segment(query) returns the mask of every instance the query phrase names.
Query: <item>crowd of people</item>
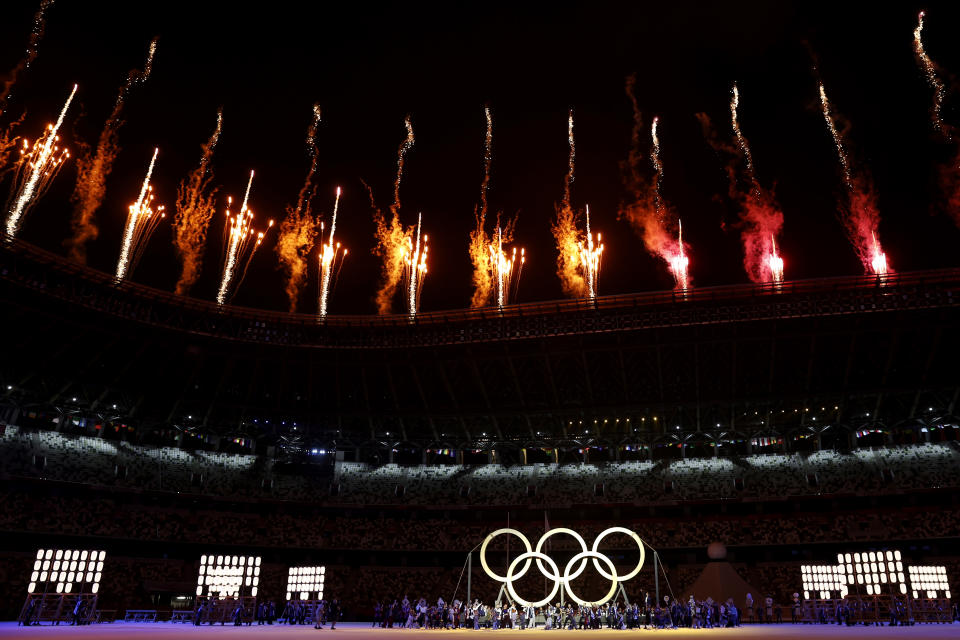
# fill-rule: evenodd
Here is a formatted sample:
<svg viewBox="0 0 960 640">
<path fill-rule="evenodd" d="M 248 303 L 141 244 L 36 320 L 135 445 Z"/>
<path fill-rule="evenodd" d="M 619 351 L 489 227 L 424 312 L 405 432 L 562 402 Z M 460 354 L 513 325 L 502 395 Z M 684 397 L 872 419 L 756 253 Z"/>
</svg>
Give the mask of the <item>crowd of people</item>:
<svg viewBox="0 0 960 640">
<path fill-rule="evenodd" d="M 615 503 L 652 504 L 728 498 L 767 498 L 787 495 L 885 493 L 936 487 L 956 487 L 959 481 L 953 471 L 960 462 L 960 450 L 951 443 L 931 443 L 860 449 L 847 453 L 826 450 L 805 454 L 763 454 L 734 458 L 705 458 L 564 464 L 498 465 L 376 465 L 339 461 L 329 477 L 282 472 L 271 457 L 137 445 L 121 441 L 49 431 L 29 431 L 7 425 L 0 436 L 0 458 L 4 474 L 98 485 L 210 495 L 243 495 L 277 499 L 304 499 L 333 504 L 456 504 L 465 498 L 477 506 L 601 504 Z"/>
<path fill-rule="evenodd" d="M 484 604 L 478 599 L 468 604 L 455 599 L 447 604 L 441 596 L 435 603 L 428 603 L 425 597 L 412 603 L 406 596 L 390 601 L 376 601 L 373 606 L 373 626 L 382 628 L 457 629 L 591 629 L 640 629 L 736 627 L 741 625 L 741 612 L 731 598 L 721 604 L 710 598 L 698 601 L 691 595 L 687 601 L 673 600 L 666 594 L 660 603 L 647 592 L 641 602 L 608 602 L 600 605 L 592 604 L 557 603 L 539 607 L 518 605 L 510 602 Z"/>
</svg>

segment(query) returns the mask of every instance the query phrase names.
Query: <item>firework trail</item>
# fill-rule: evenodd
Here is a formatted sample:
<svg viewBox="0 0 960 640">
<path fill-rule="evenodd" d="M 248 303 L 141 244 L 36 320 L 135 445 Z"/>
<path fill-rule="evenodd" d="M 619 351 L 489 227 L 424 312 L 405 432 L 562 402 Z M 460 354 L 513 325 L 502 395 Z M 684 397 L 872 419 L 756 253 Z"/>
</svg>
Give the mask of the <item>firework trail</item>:
<svg viewBox="0 0 960 640">
<path fill-rule="evenodd" d="M 124 122 L 121 118 L 126 96 L 133 87 L 144 83 L 150 75 L 157 42 L 156 37 L 150 44 L 143 70 L 134 69 L 129 72 L 126 80 L 119 90 L 113 109 L 101 132 L 95 152 L 92 155 L 86 145 L 81 145 L 77 158 L 78 177 L 71 199 L 75 206 L 71 223 L 74 236 L 68 241 L 70 258 L 85 264 L 87 243 L 97 238 L 99 231 L 94 221 L 94 215 L 101 205 L 105 194 L 106 180 L 112 170 L 113 164 L 119 151 L 119 131 Z"/>
<path fill-rule="evenodd" d="M 925 11 L 920 11 L 918 18 L 918 24 L 914 31 L 914 48 L 917 61 L 921 68 L 928 83 L 933 91 L 933 101 L 930 112 L 932 125 L 941 135 L 948 139 L 951 137 L 949 132 L 941 116 L 941 110 L 945 95 L 945 86 L 938 74 L 936 65 L 926 53 L 922 39 L 922 34 L 924 23 Z"/>
<path fill-rule="evenodd" d="M 178 186 L 173 240 L 176 250 L 182 261 L 182 267 L 175 291 L 179 295 L 186 295 L 198 278 L 202 267 L 203 253 L 208 229 L 215 210 L 214 199 L 217 189 L 212 187 L 213 175 L 210 165 L 222 128 L 222 111 L 218 111 L 216 129 L 206 143 L 202 145 L 201 163 Z"/>
<path fill-rule="evenodd" d="M 310 166 L 295 206 L 287 206 L 285 219 L 280 223 L 276 249 L 283 270 L 287 278 L 286 291 L 289 301 L 289 312 L 295 312 L 298 299 L 307 276 L 308 256 L 311 251 L 318 232 L 318 223 L 312 215 L 312 201 L 314 194 L 313 180 L 318 162 L 318 148 L 316 142 L 316 132 L 320 122 L 321 112 L 318 104 L 313 106 L 313 118 L 307 132 L 307 146 L 311 161 Z"/>
<path fill-rule="evenodd" d="M 604 249 L 600 232 L 596 236 L 596 242 L 591 231 L 589 205 L 587 205 L 585 214 L 586 228 L 584 239 L 578 243 L 578 254 L 581 265 L 581 272 L 587 288 L 587 297 L 593 299 L 597 294 L 597 288 L 601 257 Z"/>
<path fill-rule="evenodd" d="M 494 285 L 490 241 L 485 226 L 488 204 L 487 198 L 492 160 L 492 118 L 490 108 L 485 106 L 486 126 L 486 134 L 484 148 L 484 173 L 481 185 L 480 202 L 479 208 L 475 210 L 475 228 L 470 235 L 469 252 L 473 266 L 473 281 L 474 289 L 470 303 L 472 308 L 482 307 L 488 304 Z"/>
<path fill-rule="evenodd" d="M 77 89 L 75 84 L 55 124 L 48 125 L 46 130 L 32 146 L 25 140 L 15 172 L 13 188 L 8 206 L 8 215 L 5 226 L 7 235 L 12 238 L 16 235 L 22 218 L 43 194 L 70 154 L 67 149 L 58 147 L 59 138 L 58 133 Z"/>
<path fill-rule="evenodd" d="M 573 113 L 571 108 L 568 115 L 568 169 L 565 175 L 562 199 L 557 209 L 557 215 L 551 230 L 554 236 L 558 254 L 557 260 L 558 272 L 564 294 L 573 297 L 582 297 L 588 294 L 588 284 L 582 272 L 581 248 L 582 244 L 581 234 L 577 226 L 578 217 L 571 204 L 571 187 L 575 177 L 575 146 Z"/>
<path fill-rule="evenodd" d="M 843 134 L 837 128 L 836 121 L 838 117 L 831 108 L 822 82 L 818 85 L 823 116 L 836 148 L 843 175 L 846 192 L 846 201 L 843 207 L 842 220 L 846 231 L 867 273 L 875 275 L 886 275 L 890 269 L 878 238 L 879 211 L 876 202 L 876 195 L 869 177 L 864 174 L 854 174 L 844 142 Z"/>
<path fill-rule="evenodd" d="M 390 314 L 392 306 L 392 301 L 403 278 L 411 234 L 411 230 L 405 230 L 399 219 L 400 203 L 399 195 L 406 155 L 414 144 L 414 136 L 412 124 L 409 115 L 405 120 L 407 135 L 398 148 L 397 170 L 393 192 L 394 197 L 390 209 L 391 217 L 388 221 L 376 205 L 371 188 L 367 186 L 374 215 L 377 245 L 373 252 L 382 259 L 381 285 L 376 295 L 376 302 L 379 314 Z"/>
<path fill-rule="evenodd" d="M 137 200 L 128 209 L 128 214 L 122 241 L 121 251 L 115 274 L 117 280 L 124 280 L 137 263 L 144 248 L 160 221 L 165 215 L 163 206 L 153 207 L 153 189 L 150 181 L 155 164 L 159 149 L 155 149 Z"/>
<path fill-rule="evenodd" d="M 631 136 L 631 146 L 627 160 L 621 164 L 623 183 L 630 199 L 621 203 L 618 217 L 627 220 L 641 237 L 648 252 L 664 261 L 674 278 L 676 288 L 681 290 L 689 287 L 690 281 L 685 265 L 690 263 L 681 244 L 677 218 L 661 194 L 660 187 L 662 183 L 663 167 L 660 157 L 659 138 L 657 131 L 659 120 L 654 118 L 651 128 L 651 139 L 650 165 L 653 170 L 653 178 L 648 177 L 643 150 L 643 119 L 635 93 L 636 76 L 632 75 L 626 79 L 625 90 L 632 107 L 634 121 Z M 682 266 L 683 270 L 679 272 L 675 269 Z"/>
<path fill-rule="evenodd" d="M 406 249 L 404 256 L 404 277 L 408 300 L 408 315 L 415 316 L 419 307 L 423 282 L 427 273 L 428 236 L 422 235 L 422 214 L 418 214 L 418 220 L 415 230 L 412 234 L 413 238 L 407 236 Z"/>
<path fill-rule="evenodd" d="M 46 23 L 46 10 L 54 4 L 54 0 L 42 0 L 39 9 L 35 15 L 30 37 L 23 57 L 16 66 L 9 71 L 0 91 L 0 116 L 5 110 L 14 86 L 20 73 L 28 68 L 36 58 L 38 54 L 38 46 L 44 35 Z"/>
<path fill-rule="evenodd" d="M 339 270 L 338 266 L 347 255 L 347 249 L 343 249 L 342 255 L 340 251 L 341 245 L 335 242 L 336 221 L 341 193 L 341 189 L 338 185 L 336 192 L 336 197 L 332 215 L 328 242 L 321 245 L 321 251 L 319 259 L 320 269 L 319 314 L 321 318 L 326 318 L 331 281 Z M 324 229 L 321 223 L 321 235 Z"/>
<path fill-rule="evenodd" d="M 234 279 L 238 280 L 235 290 L 239 288 L 253 255 L 262 242 L 265 232 L 253 229 L 252 225 L 254 216 L 248 207 L 248 201 L 254 175 L 252 169 L 241 207 L 236 216 L 232 216 L 229 209 L 232 202 L 228 197 L 228 206 L 226 213 L 224 262 L 221 282 L 217 296 L 217 302 L 221 305 L 225 304 L 229 296 L 230 287 Z M 268 230 L 275 223 L 271 219 L 268 224 Z M 240 277 L 236 278 L 237 271 L 241 272 Z"/>
<path fill-rule="evenodd" d="M 918 64 L 923 72 L 927 82 L 933 91 L 933 102 L 930 109 L 931 123 L 943 141 L 953 143 L 954 156 L 951 161 L 941 165 L 939 170 L 940 188 L 945 197 L 947 210 L 956 223 L 960 226 L 960 144 L 956 140 L 954 134 L 955 128 L 943 121 L 941 112 L 946 93 L 946 86 L 941 78 L 940 69 L 927 54 L 922 41 L 925 13 L 921 11 L 918 17 L 918 24 L 914 31 L 914 48 Z"/>
<path fill-rule="evenodd" d="M 783 260 L 776 250 L 776 240 L 782 230 L 783 214 L 776 202 L 773 192 L 762 187 L 756 176 L 754 161 L 749 144 L 740 127 L 738 115 L 739 99 L 738 87 L 734 83 L 730 105 L 732 130 L 736 145 L 727 144 L 718 137 L 708 116 L 702 113 L 695 114 L 702 126 L 705 138 L 716 151 L 729 157 L 726 169 L 729 181 L 729 197 L 738 204 L 742 244 L 744 252 L 744 268 L 751 282 L 781 284 L 783 276 Z"/>
</svg>

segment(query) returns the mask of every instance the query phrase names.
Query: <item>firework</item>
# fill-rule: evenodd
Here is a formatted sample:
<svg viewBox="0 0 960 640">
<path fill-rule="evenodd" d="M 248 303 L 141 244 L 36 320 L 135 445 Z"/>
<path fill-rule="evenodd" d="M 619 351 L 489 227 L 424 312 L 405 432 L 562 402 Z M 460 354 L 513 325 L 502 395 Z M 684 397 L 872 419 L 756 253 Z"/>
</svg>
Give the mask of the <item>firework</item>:
<svg viewBox="0 0 960 640">
<path fill-rule="evenodd" d="M 18 231 L 21 219 L 44 193 L 53 179 L 69 156 L 68 149 L 60 147 L 58 133 L 78 87 L 75 84 L 61 111 L 55 124 L 48 125 L 45 131 L 31 148 L 28 140 L 24 140 L 21 156 L 15 170 L 15 174 L 6 223 L 6 232 L 9 237 L 14 237 Z"/>
<path fill-rule="evenodd" d="M 777 251 L 775 237 L 771 235 L 771 252 L 768 256 L 767 262 L 771 277 L 772 282 L 776 285 L 782 284 L 784 269 L 784 261 Z"/>
<path fill-rule="evenodd" d="M 176 250 L 182 261 L 182 268 L 175 290 L 178 295 L 186 295 L 199 277 L 208 228 L 215 210 L 214 203 L 216 188 L 212 187 L 213 175 L 210 169 L 210 163 L 221 132 L 222 124 L 222 111 L 218 111 L 216 129 L 206 143 L 202 145 L 202 153 L 199 165 L 178 186 L 173 240 Z"/>
<path fill-rule="evenodd" d="M 224 264 L 221 281 L 217 296 L 217 302 L 221 305 L 225 304 L 228 298 L 231 285 L 234 279 L 238 280 L 235 290 L 239 285 L 254 254 L 264 238 L 265 231 L 257 231 L 252 227 L 254 215 L 248 207 L 248 201 L 254 175 L 252 170 L 241 207 L 235 216 L 229 211 L 233 201 L 229 198 L 226 212 Z M 275 223 L 271 219 L 268 224 L 268 230 Z M 236 278 L 239 271 L 240 277 Z"/>
<path fill-rule="evenodd" d="M 290 312 L 294 312 L 307 275 L 308 256 L 311 251 L 318 232 L 318 224 L 312 214 L 312 201 L 314 193 L 313 179 L 318 161 L 318 150 L 316 142 L 316 132 L 320 122 L 321 112 L 318 105 L 313 106 L 313 118 L 308 129 L 306 142 L 311 161 L 305 180 L 299 193 L 296 205 L 287 207 L 286 216 L 279 227 L 276 251 L 287 279 L 286 291 L 288 298 Z"/>
<path fill-rule="evenodd" d="M 776 238 L 782 231 L 783 215 L 772 191 L 764 188 L 757 179 L 754 162 L 749 143 L 740 127 L 738 109 L 740 96 L 738 88 L 734 83 L 730 102 L 731 126 L 735 144 L 730 144 L 720 139 L 707 115 L 702 113 L 695 114 L 701 123 L 706 140 L 716 151 L 728 157 L 726 168 L 729 184 L 729 197 L 738 204 L 742 245 L 744 250 L 744 268 L 751 281 L 758 283 L 781 282 L 783 277 L 782 260 L 776 252 Z"/>
<path fill-rule="evenodd" d="M 568 114 L 568 168 L 564 177 L 563 192 L 561 202 L 557 208 L 557 216 L 552 225 L 552 230 L 558 252 L 557 262 L 558 268 L 557 272 L 564 292 L 567 296 L 576 297 L 589 296 L 590 286 L 584 273 L 584 263 L 582 254 L 583 242 L 582 234 L 577 226 L 578 216 L 571 203 L 571 188 L 575 178 L 575 145 L 573 112 L 571 108 Z"/>
<path fill-rule="evenodd" d="M 838 129 L 836 123 L 838 116 L 833 112 L 825 91 L 824 85 L 820 82 L 819 91 L 823 116 L 836 148 L 846 190 L 846 200 L 842 213 L 842 220 L 846 231 L 867 273 L 880 276 L 891 271 L 878 239 L 879 212 L 876 202 L 876 196 L 869 176 L 863 173 L 854 174 L 842 134 Z"/>
<path fill-rule="evenodd" d="M 407 116 L 405 123 L 407 134 L 398 149 L 397 171 L 394 183 L 393 201 L 390 207 L 391 218 L 387 220 L 380 209 L 376 205 L 372 190 L 367 186 L 375 221 L 377 245 L 373 252 L 382 259 L 381 285 L 376 295 L 378 313 L 387 315 L 391 311 L 393 299 L 404 276 L 408 251 L 411 241 L 411 231 L 404 228 L 400 221 L 400 189 L 406 156 L 414 144 L 414 134 L 411 119 Z"/>
<path fill-rule="evenodd" d="M 578 244 L 578 255 L 580 260 L 582 276 L 587 288 L 587 297 L 592 299 L 596 297 L 599 272 L 600 268 L 600 261 L 604 248 L 601 235 L 598 231 L 595 241 L 591 231 L 589 205 L 587 205 L 585 214 L 586 226 L 584 238 Z"/>
<path fill-rule="evenodd" d="M 341 192 L 341 188 L 337 186 L 335 202 L 331 219 L 329 238 L 327 242 L 321 245 L 321 251 L 319 259 L 320 265 L 320 279 L 319 314 L 321 318 L 326 317 L 328 301 L 331 285 L 331 281 L 339 271 L 339 265 L 347 254 L 347 248 L 340 252 L 341 244 L 335 241 L 336 222 Z M 321 235 L 324 229 L 321 223 Z"/>
<path fill-rule="evenodd" d="M 631 199 L 621 203 L 618 217 L 627 219 L 642 238 L 648 252 L 662 260 L 673 275 L 676 289 L 689 288 L 690 282 L 686 267 L 689 263 L 685 248 L 680 241 L 679 221 L 662 195 L 663 165 L 660 157 L 659 118 L 653 118 L 650 133 L 650 167 L 653 171 L 652 177 L 648 177 L 642 150 L 643 140 L 643 119 L 635 93 L 636 78 L 632 75 L 626 79 L 625 90 L 632 107 L 634 120 L 631 136 L 631 148 L 627 159 L 621 166 L 624 185 Z"/>
<path fill-rule="evenodd" d="M 121 116 L 126 97 L 132 87 L 144 83 L 151 73 L 153 59 L 156 49 L 157 40 L 155 38 L 150 45 L 143 70 L 134 69 L 129 72 L 126 80 L 120 88 L 112 111 L 101 132 L 95 152 L 91 154 L 86 145 L 81 145 L 77 158 L 77 180 L 71 199 L 75 205 L 71 224 L 74 236 L 68 241 L 70 258 L 82 263 L 86 261 L 86 244 L 98 237 L 99 231 L 94 221 L 94 215 L 101 205 L 105 194 L 106 180 L 112 170 L 113 164 L 119 151 L 119 131 L 123 124 Z"/>
<path fill-rule="evenodd" d="M 932 126 L 943 136 L 950 139 L 950 134 L 941 116 L 941 110 L 945 95 L 945 86 L 938 74 L 936 65 L 926 52 L 923 44 L 922 35 L 924 23 L 925 12 L 921 11 L 918 17 L 918 24 L 914 31 L 914 49 L 917 60 L 929 85 L 933 91 L 933 100 L 930 112 Z"/>
<path fill-rule="evenodd" d="M 404 253 L 404 278 L 407 291 L 408 313 L 411 317 L 415 316 L 419 307 L 423 283 L 427 273 L 428 236 L 422 233 L 422 215 L 418 213 L 418 221 L 412 236 L 407 235 L 406 249 Z"/>
<path fill-rule="evenodd" d="M 35 15 L 30 37 L 24 55 L 15 67 L 6 74 L 6 78 L 0 91 L 0 115 L 4 112 L 12 91 L 20 73 L 29 67 L 38 55 L 38 46 L 44 35 L 46 23 L 46 10 L 54 4 L 54 0 L 42 0 L 39 9 Z"/>
<path fill-rule="evenodd" d="M 504 245 L 509 239 L 504 229 L 498 225 L 496 229 L 494 241 L 489 244 L 488 248 L 495 296 L 498 306 L 502 307 L 509 302 L 510 297 L 516 297 L 523 266 L 525 262 L 525 249 L 521 248 L 518 257 L 517 248 L 513 247 L 508 258 Z"/>
<path fill-rule="evenodd" d="M 475 229 L 471 231 L 470 237 L 469 252 L 473 268 L 473 281 L 474 289 L 471 299 L 471 307 L 476 308 L 484 306 L 488 303 L 494 284 L 493 272 L 495 267 L 492 258 L 492 249 L 485 225 L 488 206 L 487 198 L 490 178 L 490 172 L 492 161 L 492 118 L 490 108 L 485 106 L 486 128 L 486 134 L 484 148 L 484 172 L 481 187 L 479 207 L 475 211 Z"/>
<path fill-rule="evenodd" d="M 136 264 L 146 243 L 155 230 L 160 221 L 165 215 L 163 206 L 153 208 L 153 188 L 150 181 L 155 164 L 159 149 L 157 147 L 154 152 L 151 160 L 137 200 L 129 206 L 120 255 L 116 269 L 115 276 L 117 280 L 124 280 Z"/>
</svg>

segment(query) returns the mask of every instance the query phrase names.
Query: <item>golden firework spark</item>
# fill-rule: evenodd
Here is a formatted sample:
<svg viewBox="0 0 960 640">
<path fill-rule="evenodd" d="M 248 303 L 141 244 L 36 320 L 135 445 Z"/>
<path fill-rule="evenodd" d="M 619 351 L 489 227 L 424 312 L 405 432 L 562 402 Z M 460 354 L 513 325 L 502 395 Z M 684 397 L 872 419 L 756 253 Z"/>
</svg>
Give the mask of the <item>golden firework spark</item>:
<svg viewBox="0 0 960 640">
<path fill-rule="evenodd" d="M 418 221 L 412 238 L 407 235 L 406 249 L 404 255 L 404 276 L 407 292 L 408 314 L 412 317 L 416 314 L 420 304 L 423 283 L 427 273 L 428 235 L 422 233 L 422 214 L 418 214 Z"/>
<path fill-rule="evenodd" d="M 176 250 L 182 261 L 182 268 L 175 290 L 178 295 L 186 295 L 198 278 L 201 270 L 208 228 L 215 211 L 214 199 L 217 188 L 212 187 L 213 174 L 209 166 L 222 129 L 222 111 L 218 111 L 216 128 L 206 143 L 202 145 L 202 153 L 199 165 L 178 186 L 176 206 L 177 213 L 174 222 L 174 243 Z"/>
<path fill-rule="evenodd" d="M 686 255 L 682 235 L 682 221 L 678 221 L 678 229 L 677 248 L 670 260 L 670 267 L 676 281 L 676 287 L 681 290 L 685 290 L 689 288 L 689 278 L 688 273 L 689 259 Z"/>
<path fill-rule="evenodd" d="M 77 90 L 75 84 L 61 111 L 55 124 L 48 125 L 45 131 L 31 148 L 26 139 L 16 169 L 6 223 L 6 232 L 9 237 L 15 237 L 22 218 L 49 187 L 51 182 L 69 156 L 69 151 L 59 146 L 58 132 Z"/>
<path fill-rule="evenodd" d="M 129 206 L 122 242 L 121 251 L 115 274 L 116 280 L 124 280 L 136 265 L 148 240 L 158 226 L 159 222 L 165 216 L 163 205 L 154 209 L 153 202 L 154 198 L 153 189 L 150 181 L 157 157 L 159 149 L 155 148 L 137 200 Z"/>
<path fill-rule="evenodd" d="M 518 255 L 517 247 L 513 247 L 509 257 L 503 245 L 508 241 L 503 228 L 498 225 L 496 229 L 495 240 L 489 244 L 489 262 L 493 276 L 495 296 L 499 307 L 506 305 L 512 297 L 516 297 L 523 266 L 525 262 L 525 249 L 521 248 Z"/>
<path fill-rule="evenodd" d="M 586 228 L 584 240 L 580 241 L 578 253 L 581 265 L 582 275 L 587 287 L 587 297 L 593 299 L 597 294 L 597 289 L 600 266 L 600 262 L 604 247 L 600 233 L 596 233 L 596 242 L 591 231 L 589 205 L 586 205 Z"/>
<path fill-rule="evenodd" d="M 393 201 L 390 207 L 391 218 L 387 220 L 375 202 L 371 188 L 367 186 L 375 221 L 377 245 L 373 252 L 382 259 L 381 276 L 381 284 L 376 295 L 377 313 L 386 314 L 391 312 L 393 299 L 401 282 L 404 278 L 408 249 L 411 244 L 411 231 L 404 228 L 400 220 L 400 187 L 407 153 L 411 150 L 414 144 L 414 132 L 409 114 L 405 119 L 407 135 L 398 148 L 397 159 L 397 171 L 394 183 Z"/>
<path fill-rule="evenodd" d="M 119 143 L 119 131 L 123 123 L 121 116 L 126 97 L 133 86 L 142 84 L 149 78 L 158 40 L 155 38 L 150 44 L 143 70 L 134 69 L 129 72 L 125 82 L 120 88 L 112 111 L 101 132 L 95 152 L 91 154 L 87 145 L 81 145 L 77 160 L 78 175 L 77 180 L 71 199 L 75 204 L 71 225 L 74 236 L 68 241 L 70 258 L 82 263 L 86 262 L 86 244 L 98 237 L 99 231 L 94 220 L 94 215 L 101 205 L 104 198 L 107 178 L 112 170 L 114 161 L 120 150 Z"/>
<path fill-rule="evenodd" d="M 287 207 L 286 216 L 279 226 L 276 251 L 287 279 L 286 289 L 290 313 L 295 312 L 300 293 L 306 280 L 308 271 L 308 259 L 318 232 L 319 225 L 312 215 L 312 201 L 314 194 L 313 180 L 316 170 L 319 152 L 316 142 L 316 133 L 320 122 L 321 112 L 319 105 L 314 105 L 312 122 L 308 128 L 306 142 L 311 161 L 305 180 L 299 192 L 296 205 Z"/>
<path fill-rule="evenodd" d="M 257 231 L 252 227 L 254 215 L 247 205 L 254 175 L 251 169 L 249 180 L 240 210 L 236 215 L 232 215 L 229 208 L 233 202 L 229 198 L 226 213 L 224 267 L 221 282 L 217 296 L 217 304 L 225 304 L 229 296 L 230 288 L 233 280 L 237 279 L 238 283 L 234 290 L 238 287 L 254 254 L 264 238 L 265 231 Z M 273 226 L 274 220 L 269 220 L 268 229 Z M 237 271 L 241 272 L 240 277 L 236 278 Z"/>
<path fill-rule="evenodd" d="M 336 221 L 341 193 L 341 189 L 338 185 L 331 221 L 328 241 L 321 245 L 321 251 L 319 259 L 320 269 L 319 317 L 325 318 L 327 314 L 329 296 L 331 289 L 331 281 L 335 281 L 335 277 L 343 260 L 347 254 L 347 249 L 343 249 L 342 254 L 340 242 L 335 242 Z M 321 235 L 324 228 L 321 223 Z"/>
</svg>

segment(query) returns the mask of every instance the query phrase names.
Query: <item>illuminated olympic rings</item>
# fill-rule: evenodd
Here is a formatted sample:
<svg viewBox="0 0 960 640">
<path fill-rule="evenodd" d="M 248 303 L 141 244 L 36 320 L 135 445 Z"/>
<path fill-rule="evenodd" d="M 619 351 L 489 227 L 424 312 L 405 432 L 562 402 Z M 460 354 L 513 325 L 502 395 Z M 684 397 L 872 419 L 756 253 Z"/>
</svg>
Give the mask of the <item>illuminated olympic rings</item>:
<svg viewBox="0 0 960 640">
<path fill-rule="evenodd" d="M 483 569 L 492 579 L 505 584 L 508 594 L 524 607 L 538 607 L 549 603 L 556 595 L 561 586 L 572 601 L 584 606 L 604 604 L 614 596 L 620 583 L 635 577 L 642 569 L 645 559 L 644 541 L 634 532 L 622 527 L 611 527 L 599 533 L 590 549 L 581 535 L 569 528 L 554 528 L 546 532 L 533 548 L 522 532 L 511 528 L 504 528 L 493 531 L 483 541 L 480 551 L 480 561 Z M 617 574 L 616 568 L 610 559 L 598 551 L 600 541 L 611 533 L 620 533 L 630 536 L 637 544 L 640 552 L 639 561 L 633 570 L 623 575 Z M 489 566 L 486 559 L 486 551 L 489 544 L 495 537 L 502 534 L 514 535 L 521 540 L 526 551 L 511 561 L 505 576 L 497 575 Z M 603 598 L 595 602 L 583 601 L 573 591 L 569 583 L 580 576 L 588 564 L 588 559 L 592 559 L 594 567 L 605 578 L 611 580 L 610 589 Z M 525 575 L 530 568 L 532 559 L 545 577 L 553 582 L 553 587 L 544 599 L 536 601 L 525 600 L 516 593 L 513 582 Z M 542 551 L 545 541 L 556 534 L 566 534 L 577 540 L 582 550 L 567 562 L 562 575 L 555 561 Z M 517 570 L 520 563 L 525 564 Z M 579 562 L 579 567 L 572 569 Z"/>
</svg>

